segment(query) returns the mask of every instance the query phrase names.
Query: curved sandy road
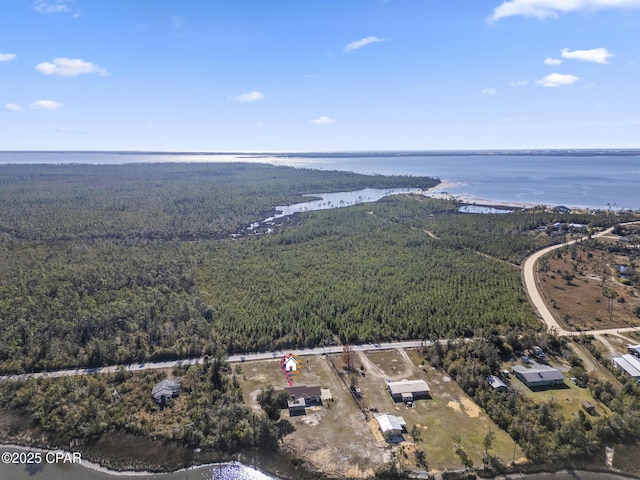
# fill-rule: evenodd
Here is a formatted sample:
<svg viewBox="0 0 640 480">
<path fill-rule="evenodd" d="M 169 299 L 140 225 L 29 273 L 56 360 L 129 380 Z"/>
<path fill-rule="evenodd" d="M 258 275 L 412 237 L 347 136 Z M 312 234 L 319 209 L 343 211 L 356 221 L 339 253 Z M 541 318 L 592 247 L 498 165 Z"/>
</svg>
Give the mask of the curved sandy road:
<svg viewBox="0 0 640 480">
<path fill-rule="evenodd" d="M 567 330 L 560 325 L 549 309 L 539 290 L 536 266 L 539 259 L 548 253 L 560 248 L 580 242 L 588 237 L 583 237 L 572 241 L 547 247 L 540 250 L 534 253 L 525 259 L 522 265 L 522 276 L 525 289 L 530 300 L 541 319 L 547 326 L 550 331 L 554 331 L 561 336 L 577 336 L 587 333 L 591 335 L 598 335 L 622 333 L 634 331 L 640 331 L 640 327 L 615 328 L 599 330 L 585 331 L 578 332 Z M 613 226 L 592 236 L 594 238 L 607 235 L 612 232 Z M 628 222 L 631 223 L 640 223 L 640 222 Z"/>
</svg>

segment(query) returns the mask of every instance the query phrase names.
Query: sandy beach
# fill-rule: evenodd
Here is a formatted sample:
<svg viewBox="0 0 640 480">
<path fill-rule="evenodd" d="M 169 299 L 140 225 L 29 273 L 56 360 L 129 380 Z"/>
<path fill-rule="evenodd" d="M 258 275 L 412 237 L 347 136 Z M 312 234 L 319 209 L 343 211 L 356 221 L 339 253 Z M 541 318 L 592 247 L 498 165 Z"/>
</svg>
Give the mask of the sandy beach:
<svg viewBox="0 0 640 480">
<path fill-rule="evenodd" d="M 433 198 L 460 202 L 465 204 L 469 204 L 493 207 L 503 207 L 517 209 L 533 208 L 540 205 L 534 203 L 498 201 L 481 198 L 467 194 L 452 194 L 447 191 L 450 189 L 460 187 L 463 183 L 443 181 L 438 185 L 430 189 L 425 191 L 424 195 L 428 197 Z"/>
</svg>

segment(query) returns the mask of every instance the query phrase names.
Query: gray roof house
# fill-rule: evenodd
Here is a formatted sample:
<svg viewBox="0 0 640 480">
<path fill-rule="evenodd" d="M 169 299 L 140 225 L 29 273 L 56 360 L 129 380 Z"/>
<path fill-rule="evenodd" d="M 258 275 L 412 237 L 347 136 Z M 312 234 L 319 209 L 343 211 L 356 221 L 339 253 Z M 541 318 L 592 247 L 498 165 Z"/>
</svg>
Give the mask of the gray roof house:
<svg viewBox="0 0 640 480">
<path fill-rule="evenodd" d="M 430 389 L 426 381 L 422 380 L 405 380 L 395 382 L 388 382 L 387 385 L 389 391 L 392 397 L 395 401 L 412 401 L 418 397 L 428 397 L 430 393 Z"/>
<path fill-rule="evenodd" d="M 490 375 L 486 379 L 490 386 L 495 390 L 499 392 L 505 391 L 508 388 L 506 384 L 498 377 L 494 375 Z"/>
<path fill-rule="evenodd" d="M 290 416 L 301 415 L 305 415 L 307 406 L 308 407 L 322 404 L 322 390 L 319 385 L 314 385 L 298 384 L 300 385 L 286 387 L 284 388 L 278 387 L 273 390 L 276 392 L 286 391 L 288 395 L 287 405 Z"/>
<path fill-rule="evenodd" d="M 546 365 L 534 364 L 535 365 L 531 368 L 520 366 L 513 366 L 512 371 L 517 378 L 530 388 L 535 388 L 559 385 L 564 384 L 564 375 L 560 370 Z"/>
<path fill-rule="evenodd" d="M 163 404 L 168 402 L 179 395 L 181 388 L 180 384 L 177 380 L 173 379 L 168 379 L 160 382 L 155 385 L 154 386 L 151 393 L 155 401 L 159 404 Z"/>
</svg>

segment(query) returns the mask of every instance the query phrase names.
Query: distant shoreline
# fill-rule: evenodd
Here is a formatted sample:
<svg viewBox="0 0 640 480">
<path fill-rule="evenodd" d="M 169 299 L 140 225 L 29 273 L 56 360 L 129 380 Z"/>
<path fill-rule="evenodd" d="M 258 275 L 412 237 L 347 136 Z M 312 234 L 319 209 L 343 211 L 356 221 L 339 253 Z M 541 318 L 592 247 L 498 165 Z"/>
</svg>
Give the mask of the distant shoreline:
<svg viewBox="0 0 640 480">
<path fill-rule="evenodd" d="M 640 148 L 610 148 L 595 149 L 499 149 L 435 150 L 393 150 L 371 151 L 364 150 L 352 151 L 237 151 L 186 151 L 100 150 L 6 150 L 0 151 L 0 155 L 5 154 L 100 154 L 127 155 L 188 155 L 233 156 L 249 158 L 335 158 L 368 157 L 389 157 L 434 156 L 502 156 L 506 155 L 527 156 L 599 156 L 603 155 L 614 156 L 640 156 Z"/>
</svg>

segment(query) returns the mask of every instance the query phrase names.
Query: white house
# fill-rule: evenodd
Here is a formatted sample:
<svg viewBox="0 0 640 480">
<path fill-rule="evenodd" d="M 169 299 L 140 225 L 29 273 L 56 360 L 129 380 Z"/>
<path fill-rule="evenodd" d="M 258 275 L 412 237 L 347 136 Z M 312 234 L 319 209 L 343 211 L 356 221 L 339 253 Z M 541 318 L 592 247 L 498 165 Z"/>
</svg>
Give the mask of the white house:
<svg viewBox="0 0 640 480">
<path fill-rule="evenodd" d="M 402 434 L 406 429 L 406 422 L 403 417 L 385 414 L 376 417 L 376 420 L 383 435 L 390 436 L 397 436 Z"/>
</svg>

